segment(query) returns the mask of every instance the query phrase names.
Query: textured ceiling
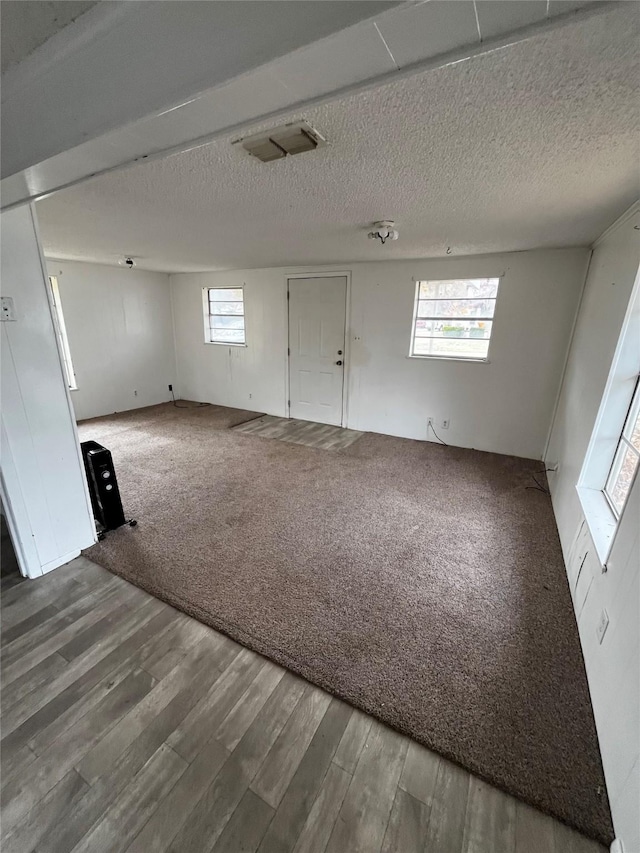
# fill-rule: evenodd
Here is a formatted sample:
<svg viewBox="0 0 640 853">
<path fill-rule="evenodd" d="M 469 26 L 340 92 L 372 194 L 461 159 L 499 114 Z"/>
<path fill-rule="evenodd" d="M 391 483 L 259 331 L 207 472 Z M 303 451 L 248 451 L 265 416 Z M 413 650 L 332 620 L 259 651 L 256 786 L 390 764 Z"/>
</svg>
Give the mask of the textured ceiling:
<svg viewBox="0 0 640 853">
<path fill-rule="evenodd" d="M 304 116 L 330 140 L 328 148 L 262 165 L 225 138 L 195 150 L 106 175 L 50 197 L 36 205 L 47 255 L 112 263 L 125 253 L 139 257 L 139 267 L 171 271 L 253 267 L 436 256 L 447 253 L 468 254 L 590 244 L 638 195 L 639 67 L 637 57 L 639 26 L 637 3 L 626 3 L 598 16 L 486 55 L 306 111 Z M 365 238 L 368 224 L 383 217 L 397 220 L 401 239 L 384 247 Z"/>
<path fill-rule="evenodd" d="M 3 74 L 10 65 L 20 62 L 56 33 L 65 27 L 97 3 L 97 0 L 26 0 L 1 0 L 0 5 L 1 37 L 1 70 Z"/>
</svg>

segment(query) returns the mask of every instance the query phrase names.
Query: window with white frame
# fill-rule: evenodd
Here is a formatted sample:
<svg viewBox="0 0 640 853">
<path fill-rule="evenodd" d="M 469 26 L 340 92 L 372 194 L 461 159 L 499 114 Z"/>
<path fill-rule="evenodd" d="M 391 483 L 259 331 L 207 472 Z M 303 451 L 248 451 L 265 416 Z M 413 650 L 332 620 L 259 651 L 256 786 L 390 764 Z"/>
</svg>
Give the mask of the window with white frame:
<svg viewBox="0 0 640 853">
<path fill-rule="evenodd" d="M 205 288 L 205 342 L 241 346 L 246 345 L 245 323 L 244 288 L 216 288 Z"/>
<path fill-rule="evenodd" d="M 618 520 L 623 511 L 638 469 L 640 458 L 640 383 L 637 379 L 632 400 L 605 485 L 604 492 L 614 515 Z"/>
<path fill-rule="evenodd" d="M 57 278 L 52 275 L 49 279 L 51 290 L 56 323 L 56 330 L 60 345 L 64 372 L 68 387 L 72 390 L 77 390 L 77 386 L 71 356 L 65 322 L 62 307 Z"/>
<path fill-rule="evenodd" d="M 619 525 L 640 467 L 640 346 L 640 268 L 636 278 L 594 427 L 577 486 L 577 491 L 595 548 L 602 565 L 606 566 Z"/>
<path fill-rule="evenodd" d="M 488 360 L 489 345 L 493 329 L 494 316 L 500 278 L 479 279 L 462 279 L 417 281 L 416 286 L 413 324 L 410 353 L 410 357 L 449 358 L 476 361 Z"/>
</svg>

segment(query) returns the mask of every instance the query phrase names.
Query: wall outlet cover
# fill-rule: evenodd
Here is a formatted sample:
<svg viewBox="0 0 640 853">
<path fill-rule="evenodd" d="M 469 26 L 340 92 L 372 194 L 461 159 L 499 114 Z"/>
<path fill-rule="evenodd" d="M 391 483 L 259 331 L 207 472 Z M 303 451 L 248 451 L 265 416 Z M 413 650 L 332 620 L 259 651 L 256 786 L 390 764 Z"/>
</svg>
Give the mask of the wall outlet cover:
<svg viewBox="0 0 640 853">
<path fill-rule="evenodd" d="M 4 322 L 12 322 L 16 320 L 14 302 L 13 297 L 1 297 L 1 320 Z"/>
<path fill-rule="evenodd" d="M 448 419 L 443 419 L 440 423 L 441 428 L 444 429 L 448 429 L 450 424 L 450 420 L 447 418 Z"/>
</svg>

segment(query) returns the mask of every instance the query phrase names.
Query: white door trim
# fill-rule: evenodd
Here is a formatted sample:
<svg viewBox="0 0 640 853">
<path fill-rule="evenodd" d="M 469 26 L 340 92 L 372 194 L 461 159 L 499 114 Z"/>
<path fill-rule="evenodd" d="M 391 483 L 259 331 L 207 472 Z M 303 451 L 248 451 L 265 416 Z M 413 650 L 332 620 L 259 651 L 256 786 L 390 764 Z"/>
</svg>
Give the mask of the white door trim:
<svg viewBox="0 0 640 853">
<path fill-rule="evenodd" d="M 334 271 L 324 271 L 318 272 L 314 271 L 286 274 L 284 282 L 284 290 L 287 336 L 287 344 L 284 356 L 285 362 L 285 393 L 284 406 L 287 418 L 290 418 L 290 385 L 289 362 L 290 335 L 289 320 L 289 281 L 295 279 L 320 278 L 346 278 L 345 331 L 345 338 L 343 384 L 341 426 L 346 428 L 348 424 L 348 405 L 350 382 L 350 334 L 351 312 L 351 271 L 338 270 Z"/>
</svg>

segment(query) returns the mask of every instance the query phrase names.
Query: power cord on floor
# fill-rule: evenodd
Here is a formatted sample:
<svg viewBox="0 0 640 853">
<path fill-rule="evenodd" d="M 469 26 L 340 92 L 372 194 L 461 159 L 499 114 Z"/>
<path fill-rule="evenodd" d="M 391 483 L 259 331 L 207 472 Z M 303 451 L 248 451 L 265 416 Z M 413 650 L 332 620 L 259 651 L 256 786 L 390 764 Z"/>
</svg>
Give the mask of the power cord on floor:
<svg viewBox="0 0 640 853">
<path fill-rule="evenodd" d="M 442 440 L 438 435 L 435 430 L 431 421 L 429 421 L 428 424 L 428 428 L 430 428 L 438 442 L 444 446 L 448 447 L 449 445 Z"/>
<path fill-rule="evenodd" d="M 192 409 L 209 406 L 211 403 L 204 402 L 194 403 L 196 404 L 179 405 L 175 398 L 174 393 L 172 388 L 171 390 L 171 394 L 174 407 L 181 409 Z"/>
<path fill-rule="evenodd" d="M 542 492 L 547 495 L 550 495 L 550 491 L 540 483 L 535 474 L 531 474 L 532 478 L 536 485 L 532 486 L 530 485 L 525 487 L 525 489 L 533 490 L 537 490 Z M 541 473 L 546 473 L 544 472 L 538 472 Z"/>
</svg>

